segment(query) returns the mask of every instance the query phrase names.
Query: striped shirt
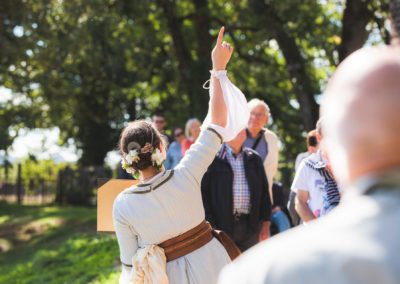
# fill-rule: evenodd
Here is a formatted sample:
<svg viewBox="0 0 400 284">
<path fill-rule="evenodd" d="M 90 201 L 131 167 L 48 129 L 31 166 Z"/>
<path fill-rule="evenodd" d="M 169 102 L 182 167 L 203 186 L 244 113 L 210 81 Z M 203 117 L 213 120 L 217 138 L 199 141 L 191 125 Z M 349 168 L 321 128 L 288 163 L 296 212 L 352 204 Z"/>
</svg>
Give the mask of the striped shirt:
<svg viewBox="0 0 400 284">
<path fill-rule="evenodd" d="M 232 188 L 233 196 L 233 213 L 248 214 L 250 213 L 251 204 L 250 203 L 250 191 L 245 172 L 244 162 L 242 153 L 239 153 L 236 157 L 235 155 L 230 147 L 226 143 L 222 152 L 226 152 L 226 158 L 231 166 L 233 173 L 233 190 Z"/>
</svg>

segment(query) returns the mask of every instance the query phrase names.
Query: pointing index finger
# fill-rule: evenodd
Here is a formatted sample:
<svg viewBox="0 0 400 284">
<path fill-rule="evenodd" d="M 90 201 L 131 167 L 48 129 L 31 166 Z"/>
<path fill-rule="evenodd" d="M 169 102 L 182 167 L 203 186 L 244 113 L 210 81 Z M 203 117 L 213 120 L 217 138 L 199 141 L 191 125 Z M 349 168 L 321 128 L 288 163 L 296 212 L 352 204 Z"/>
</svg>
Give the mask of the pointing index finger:
<svg viewBox="0 0 400 284">
<path fill-rule="evenodd" d="M 221 28 L 218 35 L 217 41 L 217 45 L 221 45 L 223 40 L 224 32 L 224 27 L 221 27 Z"/>
</svg>

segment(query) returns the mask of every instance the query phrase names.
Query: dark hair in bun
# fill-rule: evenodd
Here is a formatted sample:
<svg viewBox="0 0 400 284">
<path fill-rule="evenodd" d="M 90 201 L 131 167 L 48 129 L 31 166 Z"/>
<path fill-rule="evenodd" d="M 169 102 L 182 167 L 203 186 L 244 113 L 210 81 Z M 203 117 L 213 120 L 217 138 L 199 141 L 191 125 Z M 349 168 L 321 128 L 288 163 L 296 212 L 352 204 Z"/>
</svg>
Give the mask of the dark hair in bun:
<svg viewBox="0 0 400 284">
<path fill-rule="evenodd" d="M 163 141 L 159 132 L 149 123 L 143 120 L 140 120 L 129 123 L 127 127 L 122 131 L 119 143 L 119 147 L 120 151 L 123 156 L 127 155 L 131 150 L 137 150 L 139 154 L 140 159 L 138 162 L 134 162 L 130 165 L 136 170 L 142 170 L 154 165 L 151 158 L 152 154 L 152 151 L 141 153 L 141 150 L 148 142 L 152 147 L 154 149 L 158 148 Z"/>
</svg>

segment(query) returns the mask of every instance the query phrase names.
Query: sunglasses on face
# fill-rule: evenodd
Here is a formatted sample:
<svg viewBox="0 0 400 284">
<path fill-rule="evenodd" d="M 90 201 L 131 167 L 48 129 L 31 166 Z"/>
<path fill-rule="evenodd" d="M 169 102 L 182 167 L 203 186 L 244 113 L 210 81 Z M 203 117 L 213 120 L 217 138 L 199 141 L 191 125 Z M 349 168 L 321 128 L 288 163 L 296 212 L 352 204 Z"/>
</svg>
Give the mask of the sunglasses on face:
<svg viewBox="0 0 400 284">
<path fill-rule="evenodd" d="M 183 136 L 183 132 L 178 132 L 180 133 L 177 133 L 174 135 L 176 138 L 181 136 L 182 134 Z"/>
</svg>

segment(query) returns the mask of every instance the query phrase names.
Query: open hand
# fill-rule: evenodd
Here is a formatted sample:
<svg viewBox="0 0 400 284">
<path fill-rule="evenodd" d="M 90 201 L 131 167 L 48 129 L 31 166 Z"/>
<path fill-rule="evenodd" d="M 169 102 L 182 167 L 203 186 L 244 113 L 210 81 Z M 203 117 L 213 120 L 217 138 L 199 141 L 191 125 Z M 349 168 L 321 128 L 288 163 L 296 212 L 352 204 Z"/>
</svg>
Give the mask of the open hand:
<svg viewBox="0 0 400 284">
<path fill-rule="evenodd" d="M 230 46 L 228 42 L 223 41 L 224 31 L 224 27 L 222 27 L 219 32 L 216 44 L 213 50 L 212 51 L 211 57 L 212 57 L 213 70 L 225 70 L 226 66 L 230 59 L 233 52 L 233 47 Z"/>
</svg>

